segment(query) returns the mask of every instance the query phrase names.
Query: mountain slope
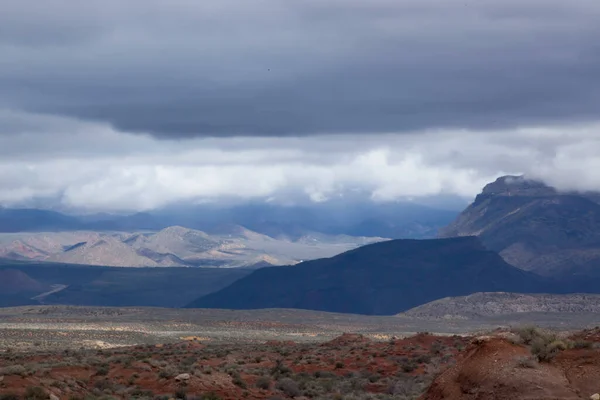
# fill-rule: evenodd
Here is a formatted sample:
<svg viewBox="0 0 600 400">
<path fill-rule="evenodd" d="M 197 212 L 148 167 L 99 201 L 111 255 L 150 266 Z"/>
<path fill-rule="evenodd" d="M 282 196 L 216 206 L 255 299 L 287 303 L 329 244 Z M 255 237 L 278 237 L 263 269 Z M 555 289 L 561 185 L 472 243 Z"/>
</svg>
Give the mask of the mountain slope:
<svg viewBox="0 0 600 400">
<path fill-rule="evenodd" d="M 523 269 L 549 276 L 583 275 L 600 276 L 600 204 L 597 203 L 598 197 L 596 193 L 560 193 L 542 183 L 520 177 L 502 177 L 485 187 L 472 204 L 467 207 L 452 224 L 440 230 L 439 237 L 478 236 L 487 248 L 498 252 L 509 263 Z"/>
<path fill-rule="evenodd" d="M 322 259 L 305 262 L 292 267 L 274 267 L 260 269 L 234 283 L 228 287 L 192 302 L 189 307 L 246 309 L 263 308 L 297 308 L 326 311 L 366 314 L 394 314 L 436 299 L 485 291 L 538 292 L 552 289 L 548 283 L 535 275 L 520 270 L 504 262 L 496 253 L 486 250 L 475 237 L 423 240 L 395 240 L 368 245 L 328 259 Z"/>
<path fill-rule="evenodd" d="M 40 292 L 47 287 L 46 286 L 32 278 L 22 271 L 15 269 L 0 269 L 0 294 L 14 294 L 23 292 L 28 293 Z"/>
<path fill-rule="evenodd" d="M 0 271 L 0 307 L 5 307 L 30 304 L 36 303 L 30 298 L 47 290 L 50 287 L 38 281 L 22 271 L 14 268 L 2 268 Z"/>
<path fill-rule="evenodd" d="M 134 249 L 114 237 L 104 236 L 98 240 L 90 242 L 82 242 L 68 248 L 64 251 L 47 257 L 45 261 L 64 263 L 94 265 L 117 266 L 125 265 L 131 267 L 158 266 L 158 264 L 153 260 L 140 254 Z"/>
</svg>

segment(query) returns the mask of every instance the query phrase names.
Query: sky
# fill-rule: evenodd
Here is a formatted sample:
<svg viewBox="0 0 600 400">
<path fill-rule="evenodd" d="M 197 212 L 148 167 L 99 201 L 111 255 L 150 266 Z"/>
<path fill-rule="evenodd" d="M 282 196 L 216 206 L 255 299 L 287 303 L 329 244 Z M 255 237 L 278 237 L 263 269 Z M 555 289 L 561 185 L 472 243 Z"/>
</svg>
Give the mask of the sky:
<svg viewBox="0 0 600 400">
<path fill-rule="evenodd" d="M 600 48 L 600 3 L 596 0 L 234 0 L 0 0 L 0 205 L 43 204 L 91 210 L 148 210 L 176 202 L 217 201 L 224 199 L 319 202 L 362 194 L 376 202 L 446 195 L 472 198 L 488 182 L 503 174 L 525 174 L 563 189 L 600 190 Z"/>
</svg>

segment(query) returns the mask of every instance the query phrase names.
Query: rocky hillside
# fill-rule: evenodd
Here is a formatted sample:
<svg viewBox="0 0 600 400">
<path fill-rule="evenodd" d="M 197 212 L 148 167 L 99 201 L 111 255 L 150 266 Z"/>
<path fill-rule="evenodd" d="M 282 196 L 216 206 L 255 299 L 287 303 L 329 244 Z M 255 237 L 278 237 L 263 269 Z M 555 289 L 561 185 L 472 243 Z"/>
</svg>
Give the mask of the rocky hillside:
<svg viewBox="0 0 600 400">
<path fill-rule="evenodd" d="M 260 269 L 217 292 L 208 295 L 192 303 L 189 307 L 246 309 L 265 308 L 295 308 L 348 313 L 391 315 L 430 301 L 449 296 L 464 295 L 482 291 L 537 292 L 553 290 L 552 286 L 543 279 L 507 264 L 496 253 L 486 250 L 475 237 L 423 240 L 395 240 L 368 245 L 331 258 L 305 262 L 292 267 L 276 267 Z"/>
<path fill-rule="evenodd" d="M 594 341 L 573 340 L 557 340 L 553 333 L 535 333 L 535 343 L 519 344 L 519 341 L 528 340 L 525 336 L 509 335 L 509 339 L 491 336 L 475 338 L 471 343 L 458 357 L 456 364 L 439 375 L 420 400 L 477 400 L 481 399 L 498 400 L 533 399 L 599 399 L 600 363 L 600 351 Z"/>
<path fill-rule="evenodd" d="M 484 317 L 497 317 L 503 315 L 508 315 L 524 313 L 600 313 L 600 294 L 571 294 L 567 295 L 547 294 L 537 294 L 497 293 L 477 293 L 467 296 L 444 298 L 417 307 L 398 315 L 424 319 L 478 319 Z"/>
<path fill-rule="evenodd" d="M 319 234 L 304 236 L 294 241 L 274 238 L 234 225 L 225 227 L 216 234 L 211 234 L 178 226 L 169 227 L 157 232 L 103 233 L 84 231 L 5 234 L 0 235 L 0 258 L 18 260 L 91 265 L 138 267 L 207 266 L 216 267 L 229 267 L 283 265 L 294 264 L 302 260 L 329 257 L 361 245 L 384 240 L 380 238 L 353 237 L 342 235 L 329 235 Z"/>
<path fill-rule="evenodd" d="M 549 276 L 587 275 L 600 276 L 600 206 L 597 193 L 562 193 L 538 181 L 530 180 L 523 177 L 505 176 L 487 185 L 474 201 L 454 222 L 440 231 L 439 237 L 478 236 L 487 248 L 498 252 L 509 263 L 522 269 Z"/>
</svg>

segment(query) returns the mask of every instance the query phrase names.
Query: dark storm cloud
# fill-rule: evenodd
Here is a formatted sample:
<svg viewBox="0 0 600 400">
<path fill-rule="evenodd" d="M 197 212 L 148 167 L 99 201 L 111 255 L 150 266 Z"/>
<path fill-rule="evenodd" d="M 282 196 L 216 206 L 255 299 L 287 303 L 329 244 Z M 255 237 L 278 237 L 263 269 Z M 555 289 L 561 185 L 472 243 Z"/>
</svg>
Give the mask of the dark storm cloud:
<svg viewBox="0 0 600 400">
<path fill-rule="evenodd" d="M 146 132 L 161 137 L 260 135 L 272 136 L 364 132 L 396 132 L 436 128 L 465 128 L 486 129 L 595 120 L 600 103 L 600 4 L 595 0 L 560 2 L 556 0 L 459 0 L 285 1 L 141 1 L 4 1 L 0 15 L 0 107 L 108 122 L 120 130 Z"/>
</svg>

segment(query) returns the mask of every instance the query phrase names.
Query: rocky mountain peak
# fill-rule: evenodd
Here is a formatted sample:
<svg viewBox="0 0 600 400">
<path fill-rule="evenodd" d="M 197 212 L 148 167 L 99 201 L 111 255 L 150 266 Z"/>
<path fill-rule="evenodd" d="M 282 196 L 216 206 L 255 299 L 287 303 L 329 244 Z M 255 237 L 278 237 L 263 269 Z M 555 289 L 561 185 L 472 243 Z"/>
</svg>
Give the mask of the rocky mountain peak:
<svg viewBox="0 0 600 400">
<path fill-rule="evenodd" d="M 554 195 L 558 193 L 557 190 L 538 180 L 528 178 L 523 175 L 517 176 L 508 175 L 497 178 L 494 182 L 487 184 L 483 189 L 481 194 L 484 195 L 527 196 L 543 196 Z"/>
<path fill-rule="evenodd" d="M 439 237 L 447 237 L 477 235 L 486 247 L 499 253 L 509 264 L 543 275 L 561 275 L 591 273 L 598 274 L 600 262 L 600 205 L 598 192 L 562 192 L 539 181 L 521 176 L 504 176 L 485 186 L 481 193 L 458 217 L 454 222 L 439 231 Z"/>
</svg>

